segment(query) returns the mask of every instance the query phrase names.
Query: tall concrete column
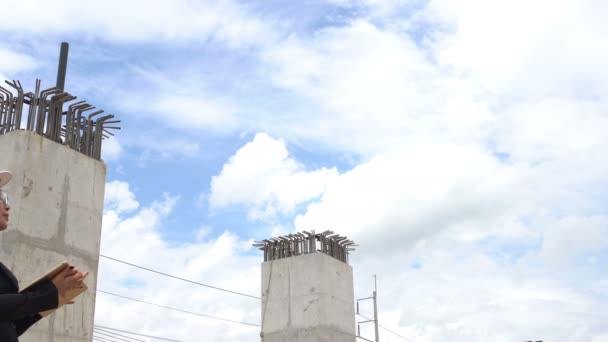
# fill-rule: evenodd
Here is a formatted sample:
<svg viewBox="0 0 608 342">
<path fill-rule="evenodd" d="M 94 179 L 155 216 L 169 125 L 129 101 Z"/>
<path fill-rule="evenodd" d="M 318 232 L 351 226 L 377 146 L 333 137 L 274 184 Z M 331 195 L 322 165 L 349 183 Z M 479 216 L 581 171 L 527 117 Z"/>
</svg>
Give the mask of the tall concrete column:
<svg viewBox="0 0 608 342">
<path fill-rule="evenodd" d="M 90 342 L 92 338 L 103 204 L 106 171 L 105 164 L 30 131 L 16 130 L 0 136 L 0 169 L 13 171 L 13 180 L 4 188 L 9 194 L 11 203 L 10 222 L 7 230 L 0 233 L 0 260 L 15 273 L 22 288 L 52 267 L 66 260 L 89 272 L 86 282 L 89 290 L 76 299 L 76 303 L 60 309 L 54 314 L 43 319 L 30 329 L 20 338 L 20 342 Z"/>
<path fill-rule="evenodd" d="M 352 266 L 323 253 L 310 253 L 264 262 L 262 268 L 262 342 L 352 342 L 356 341 Z"/>
</svg>

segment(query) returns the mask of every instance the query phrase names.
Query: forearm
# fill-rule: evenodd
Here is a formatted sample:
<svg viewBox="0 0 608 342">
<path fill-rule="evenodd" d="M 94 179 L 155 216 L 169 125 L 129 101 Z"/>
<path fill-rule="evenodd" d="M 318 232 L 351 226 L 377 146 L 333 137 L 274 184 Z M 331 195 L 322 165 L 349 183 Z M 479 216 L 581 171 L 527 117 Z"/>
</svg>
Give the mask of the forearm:
<svg viewBox="0 0 608 342">
<path fill-rule="evenodd" d="M 40 285 L 30 291 L 12 294 L 0 294 L 0 321 L 16 321 L 25 317 L 36 314 L 39 312 L 51 309 L 56 308 L 58 304 L 58 296 L 57 289 L 50 280 L 41 283 Z"/>
<path fill-rule="evenodd" d="M 39 321 L 42 317 L 40 314 L 36 313 L 37 314 L 29 315 L 27 316 L 14 322 L 16 328 L 17 336 L 21 335 L 34 324 Z"/>
</svg>

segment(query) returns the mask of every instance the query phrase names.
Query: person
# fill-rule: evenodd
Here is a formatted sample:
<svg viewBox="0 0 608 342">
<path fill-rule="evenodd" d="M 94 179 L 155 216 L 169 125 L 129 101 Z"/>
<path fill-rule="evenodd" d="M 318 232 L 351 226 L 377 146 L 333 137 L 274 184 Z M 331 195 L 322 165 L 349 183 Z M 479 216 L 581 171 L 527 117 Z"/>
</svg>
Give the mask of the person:
<svg viewBox="0 0 608 342">
<path fill-rule="evenodd" d="M 39 312 L 57 308 L 59 303 L 59 296 L 63 295 L 70 290 L 81 286 L 83 281 L 87 274 L 70 265 L 52 279 L 46 279 L 33 288 L 20 293 L 17 280 L 13 273 L 0 261 L 0 342 L 18 342 L 18 336 L 22 335 L 26 330 L 42 318 Z M 7 229 L 11 209 L 7 193 L 1 188 L 12 179 L 12 174 L 8 171 L 0 171 L 0 232 Z"/>
</svg>

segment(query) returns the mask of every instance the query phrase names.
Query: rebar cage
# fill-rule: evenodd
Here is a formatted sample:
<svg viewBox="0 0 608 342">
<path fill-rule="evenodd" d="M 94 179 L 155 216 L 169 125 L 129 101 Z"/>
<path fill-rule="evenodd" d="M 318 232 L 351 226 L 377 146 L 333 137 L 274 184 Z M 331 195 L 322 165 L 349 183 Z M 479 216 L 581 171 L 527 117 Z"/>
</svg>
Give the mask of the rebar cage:
<svg viewBox="0 0 608 342">
<path fill-rule="evenodd" d="M 350 252 L 355 250 L 356 245 L 353 241 L 330 230 L 327 230 L 321 233 L 317 233 L 313 230 L 309 231 L 304 231 L 292 234 L 254 242 L 253 246 L 264 252 L 264 261 L 271 261 L 304 254 L 316 253 L 318 252 L 326 254 L 348 264 L 349 256 Z"/>
<path fill-rule="evenodd" d="M 41 81 L 37 79 L 34 91 L 25 93 L 20 81 L 5 81 L 16 93 L 0 85 L 0 135 L 5 134 L 11 131 L 23 129 L 35 132 L 49 139 L 67 146 L 97 160 L 101 159 L 102 139 L 115 135 L 110 131 L 121 127 L 109 125 L 120 123 L 120 120 L 112 120 L 115 115 L 98 116 L 105 112 L 84 101 L 72 102 L 78 98 L 66 92 L 59 88 L 55 87 L 41 90 Z"/>
</svg>

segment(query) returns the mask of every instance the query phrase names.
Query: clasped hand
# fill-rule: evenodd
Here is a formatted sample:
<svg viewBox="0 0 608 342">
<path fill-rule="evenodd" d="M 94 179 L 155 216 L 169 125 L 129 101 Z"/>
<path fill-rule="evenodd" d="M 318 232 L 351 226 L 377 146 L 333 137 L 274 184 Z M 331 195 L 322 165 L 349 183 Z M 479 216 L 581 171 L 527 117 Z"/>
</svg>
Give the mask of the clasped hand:
<svg viewBox="0 0 608 342">
<path fill-rule="evenodd" d="M 68 265 L 68 267 L 64 268 L 59 274 L 52 279 L 53 283 L 57 289 L 60 296 L 65 297 L 68 291 L 78 288 L 82 286 L 84 280 L 88 274 L 88 272 L 83 273 L 78 269 L 72 265 Z"/>
</svg>

